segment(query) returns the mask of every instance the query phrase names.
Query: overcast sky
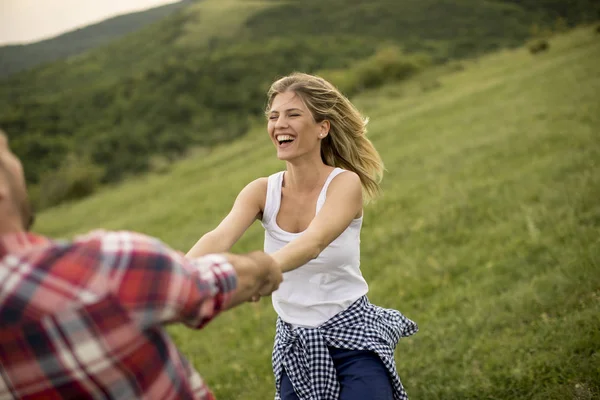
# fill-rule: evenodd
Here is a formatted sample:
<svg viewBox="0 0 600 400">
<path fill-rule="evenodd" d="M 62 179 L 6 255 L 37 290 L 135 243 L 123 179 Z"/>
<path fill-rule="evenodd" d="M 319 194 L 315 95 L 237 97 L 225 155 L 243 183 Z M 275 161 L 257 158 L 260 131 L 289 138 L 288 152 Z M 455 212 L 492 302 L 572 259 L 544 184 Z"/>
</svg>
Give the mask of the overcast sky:
<svg viewBox="0 0 600 400">
<path fill-rule="evenodd" d="M 130 12 L 142 10 L 178 1 L 179 0 L 0 0 L 0 45 L 19 43 L 29 43 L 44 39 L 118 15 Z"/>
</svg>

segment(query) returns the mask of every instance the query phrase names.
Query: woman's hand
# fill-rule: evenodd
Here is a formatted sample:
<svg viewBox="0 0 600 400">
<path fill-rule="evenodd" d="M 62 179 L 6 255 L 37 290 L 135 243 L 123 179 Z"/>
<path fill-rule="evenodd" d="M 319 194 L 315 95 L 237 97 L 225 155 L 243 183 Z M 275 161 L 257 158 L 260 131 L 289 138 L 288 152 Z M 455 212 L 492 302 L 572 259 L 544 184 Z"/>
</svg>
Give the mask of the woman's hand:
<svg viewBox="0 0 600 400">
<path fill-rule="evenodd" d="M 247 301 L 252 302 L 259 302 L 261 297 L 265 297 L 271 295 L 274 290 L 270 283 L 267 283 L 260 288 L 257 294 L 254 295 Z M 280 271 L 281 271 L 281 269 L 279 265 L 273 258 L 272 261 L 275 264 L 275 268 Z M 282 278 L 278 276 L 279 280 L 280 279 L 277 283 L 277 288 L 281 282 Z"/>
<path fill-rule="evenodd" d="M 261 251 L 255 251 L 244 255 L 224 254 L 235 270 L 238 281 L 238 286 L 227 308 L 231 308 L 244 302 L 250 301 L 261 295 L 268 295 L 277 289 L 282 280 L 282 275 L 281 270 L 278 265 L 271 256 Z"/>
</svg>

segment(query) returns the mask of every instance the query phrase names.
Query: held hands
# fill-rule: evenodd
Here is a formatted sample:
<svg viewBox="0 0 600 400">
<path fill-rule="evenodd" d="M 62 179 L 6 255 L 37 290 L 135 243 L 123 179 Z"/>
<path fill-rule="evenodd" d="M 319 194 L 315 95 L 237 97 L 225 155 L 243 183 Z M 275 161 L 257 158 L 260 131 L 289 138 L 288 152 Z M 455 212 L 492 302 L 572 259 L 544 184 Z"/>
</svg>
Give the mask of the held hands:
<svg viewBox="0 0 600 400">
<path fill-rule="evenodd" d="M 255 260 L 257 264 L 266 266 L 268 268 L 268 272 L 263 284 L 251 298 L 252 299 L 262 296 L 267 296 L 276 290 L 277 290 L 283 278 L 281 269 L 273 257 L 261 251 L 257 251 L 247 254 L 247 256 Z"/>
<path fill-rule="evenodd" d="M 256 251 L 242 255 L 226 254 L 228 260 L 236 271 L 238 282 L 237 288 L 227 308 L 231 308 L 247 301 L 257 301 L 260 297 L 269 295 L 278 288 L 282 280 L 282 274 L 279 266 L 272 257 L 261 251 Z"/>
</svg>

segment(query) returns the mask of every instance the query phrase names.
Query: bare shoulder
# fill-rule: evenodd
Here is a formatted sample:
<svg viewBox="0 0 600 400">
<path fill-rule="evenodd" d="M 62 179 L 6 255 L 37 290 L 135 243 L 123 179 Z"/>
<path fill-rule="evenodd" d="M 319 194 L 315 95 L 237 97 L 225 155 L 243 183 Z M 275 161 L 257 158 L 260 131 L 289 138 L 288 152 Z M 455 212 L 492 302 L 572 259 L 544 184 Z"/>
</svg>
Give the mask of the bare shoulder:
<svg viewBox="0 0 600 400">
<path fill-rule="evenodd" d="M 358 205 L 362 205 L 363 199 L 362 186 L 360 178 L 354 171 L 344 171 L 333 178 L 327 190 L 327 198 L 336 202 L 342 200 L 346 202 Z"/>
<path fill-rule="evenodd" d="M 262 211 L 264 208 L 268 183 L 268 177 L 262 177 L 252 181 L 245 186 L 240 193 L 237 200 L 246 204 L 250 203 L 254 206 L 258 206 Z"/>
<path fill-rule="evenodd" d="M 333 178 L 328 189 L 336 192 L 340 191 L 344 192 L 349 191 L 351 192 L 360 191 L 362 187 L 360 177 L 355 172 L 351 171 L 344 171 Z"/>
<path fill-rule="evenodd" d="M 266 193 L 268 185 L 268 177 L 261 177 L 254 180 L 247 184 L 243 190 L 254 197 L 255 196 L 264 196 Z"/>
<path fill-rule="evenodd" d="M 361 181 L 359 175 L 352 171 L 344 171 L 333 178 L 327 190 L 326 199 L 326 204 L 329 203 L 330 207 L 334 207 L 337 209 L 346 209 L 355 216 L 353 218 L 359 218 L 362 214 L 363 197 Z"/>
<path fill-rule="evenodd" d="M 254 190 L 265 190 L 267 189 L 268 181 L 268 177 L 260 177 L 250 182 L 246 187 L 251 187 L 253 191 Z"/>
</svg>

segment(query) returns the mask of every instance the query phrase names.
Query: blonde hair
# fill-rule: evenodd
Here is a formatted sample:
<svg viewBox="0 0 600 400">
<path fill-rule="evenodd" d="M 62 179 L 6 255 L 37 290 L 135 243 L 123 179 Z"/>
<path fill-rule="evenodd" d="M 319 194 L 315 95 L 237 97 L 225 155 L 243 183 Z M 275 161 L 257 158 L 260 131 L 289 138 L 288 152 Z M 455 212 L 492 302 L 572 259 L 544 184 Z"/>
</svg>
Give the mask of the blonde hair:
<svg viewBox="0 0 600 400">
<path fill-rule="evenodd" d="M 267 113 L 276 95 L 286 92 L 293 92 L 300 97 L 311 113 L 316 122 L 329 121 L 330 125 L 329 133 L 321 143 L 321 157 L 324 163 L 330 166 L 338 167 L 355 172 L 360 178 L 363 189 L 366 193 L 365 200 L 368 201 L 377 197 L 381 194 L 380 182 L 383 176 L 384 168 L 382 159 L 370 140 L 366 137 L 368 118 L 363 118 L 355 106 L 330 83 L 320 77 L 297 72 L 273 82 L 268 92 Z"/>
</svg>

